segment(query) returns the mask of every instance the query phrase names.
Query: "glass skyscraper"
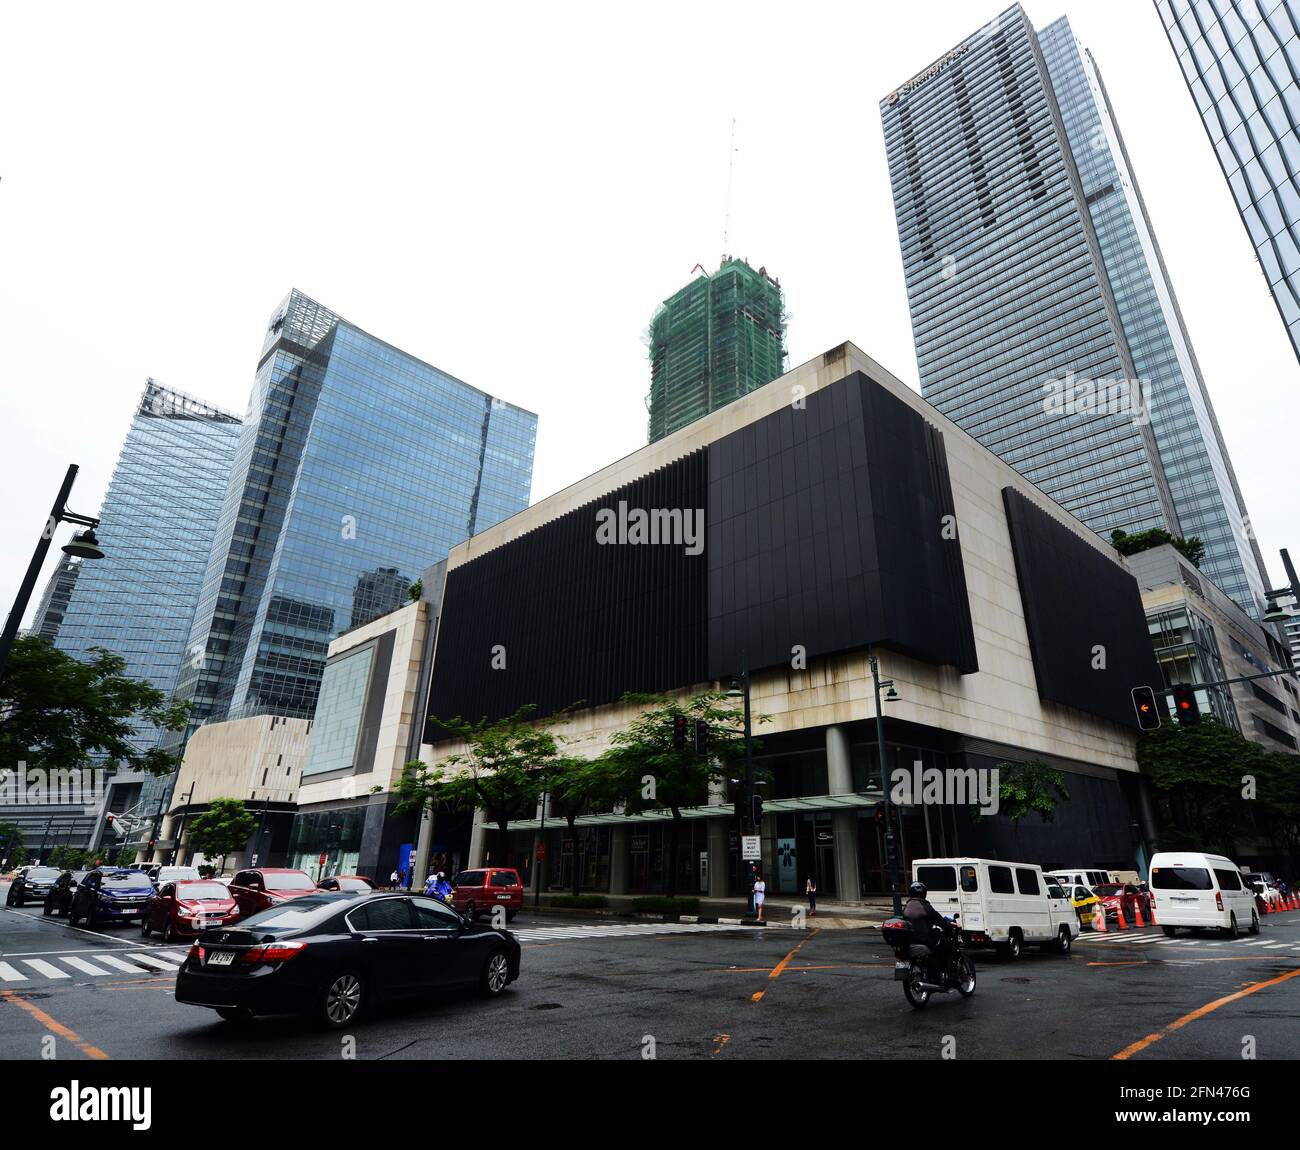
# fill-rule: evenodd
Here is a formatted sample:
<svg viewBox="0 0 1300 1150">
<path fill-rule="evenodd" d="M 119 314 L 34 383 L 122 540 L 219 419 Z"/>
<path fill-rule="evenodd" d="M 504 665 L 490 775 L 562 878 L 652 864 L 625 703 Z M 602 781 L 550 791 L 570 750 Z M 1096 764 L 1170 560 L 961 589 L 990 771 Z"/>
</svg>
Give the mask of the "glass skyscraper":
<svg viewBox="0 0 1300 1150">
<path fill-rule="evenodd" d="M 1262 565 L 1246 531 L 1239 493 L 1155 241 L 1097 72 L 1062 19 L 1039 35 L 1018 4 L 997 17 L 884 99 L 881 106 L 922 390 L 928 400 L 1102 536 L 1157 527 L 1202 538 L 1208 554 L 1202 568 L 1253 612 L 1263 592 Z"/>
<path fill-rule="evenodd" d="M 1300 357 L 1300 4 L 1292 0 L 1157 0 L 1156 6 L 1260 262 L 1297 356 Z"/>
<path fill-rule="evenodd" d="M 241 428 L 240 418 L 150 380 L 138 405 L 103 502 L 97 534 L 106 558 L 80 563 L 54 644 L 80 660 L 88 657 L 91 647 L 103 647 L 125 658 L 127 675 L 145 680 L 170 696 L 176 686 Z M 158 743 L 159 731 L 142 727 L 137 735 L 142 749 Z"/>
<path fill-rule="evenodd" d="M 54 641 L 57 637 L 79 574 L 81 560 L 61 554 L 58 564 L 49 579 L 34 614 L 31 634 Z"/>
<path fill-rule="evenodd" d="M 195 723 L 207 717 L 261 713 L 312 717 L 329 642 L 337 635 L 405 602 L 409 585 L 455 543 L 528 506 L 537 416 L 494 398 L 367 334 L 295 290 L 277 310 L 267 330 L 248 410 L 189 640 L 189 659 L 177 694 L 193 702 Z"/>
<path fill-rule="evenodd" d="M 1150 418 L 1163 471 L 1183 534 L 1200 538 L 1207 550 L 1199 568 L 1221 589 L 1252 615 L 1263 609 L 1265 588 L 1264 561 L 1248 524 L 1244 503 L 1217 420 L 1100 74 L 1090 53 L 1079 45 L 1063 17 L 1037 34 L 1123 330 L 1139 378 L 1147 383 Z"/>
</svg>

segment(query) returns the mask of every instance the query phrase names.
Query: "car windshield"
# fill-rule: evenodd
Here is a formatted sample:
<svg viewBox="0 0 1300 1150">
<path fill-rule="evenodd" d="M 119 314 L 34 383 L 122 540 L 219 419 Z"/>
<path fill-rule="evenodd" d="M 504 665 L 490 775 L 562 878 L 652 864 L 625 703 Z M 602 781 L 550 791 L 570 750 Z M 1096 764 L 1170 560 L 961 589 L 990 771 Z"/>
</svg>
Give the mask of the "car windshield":
<svg viewBox="0 0 1300 1150">
<path fill-rule="evenodd" d="M 160 870 L 159 877 L 160 882 L 175 881 L 190 879 L 197 880 L 200 876 L 195 868 L 187 867 L 165 867 Z"/>
<path fill-rule="evenodd" d="M 363 879 L 342 877 L 335 880 L 340 890 L 349 891 L 365 892 L 371 889 L 369 885 Z"/>
<path fill-rule="evenodd" d="M 195 882 L 178 883 L 176 890 L 177 898 L 182 900 L 189 901 L 211 899 L 230 900 L 229 892 L 227 888 L 216 882 Z"/>
<path fill-rule="evenodd" d="M 239 922 L 239 928 L 253 930 L 259 933 L 282 933 L 318 927 L 340 911 L 346 905 L 352 904 L 352 900 L 344 895 L 324 893 L 305 896 L 287 905 L 262 911 Z"/>
<path fill-rule="evenodd" d="M 57 868 L 45 867 L 34 867 L 29 870 L 26 875 L 27 882 L 44 882 L 51 881 L 59 876 L 60 872 Z"/>
<path fill-rule="evenodd" d="M 147 877 L 138 873 L 126 873 L 122 874 L 110 874 L 103 877 L 103 886 L 119 889 L 133 889 L 152 890 L 152 885 Z"/>
<path fill-rule="evenodd" d="M 305 873 L 297 872 L 273 873 L 264 873 L 266 887 L 271 890 L 311 890 L 316 889 L 316 885 Z"/>
<path fill-rule="evenodd" d="M 1095 893 L 1100 896 L 1106 896 L 1120 894 L 1125 891 L 1122 885 L 1100 885 L 1094 888 Z"/>
</svg>

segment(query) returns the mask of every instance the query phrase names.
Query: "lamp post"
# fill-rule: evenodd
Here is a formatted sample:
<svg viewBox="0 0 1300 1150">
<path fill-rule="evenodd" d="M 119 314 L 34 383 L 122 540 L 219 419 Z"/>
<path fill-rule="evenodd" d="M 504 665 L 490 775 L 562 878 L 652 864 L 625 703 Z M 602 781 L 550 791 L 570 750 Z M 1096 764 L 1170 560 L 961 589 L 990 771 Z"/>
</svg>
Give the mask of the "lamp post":
<svg viewBox="0 0 1300 1150">
<path fill-rule="evenodd" d="M 888 688 L 885 701 L 896 701 L 899 697 L 892 680 L 880 680 L 877 660 L 872 647 L 868 644 L 868 656 L 873 682 L 875 701 L 878 756 L 885 826 L 885 841 L 886 859 L 895 915 L 902 914 L 902 909 L 896 839 L 890 805 L 884 735 L 881 687 Z"/>
<path fill-rule="evenodd" d="M 78 465 L 72 464 L 68 469 L 3 629 L 0 633 L 0 677 L 4 673 L 9 655 L 49 548 L 55 529 L 60 522 L 76 523 L 86 529 L 76 534 L 62 549 L 69 556 L 85 559 L 104 558 L 93 529 L 99 525 L 99 519 L 75 514 L 67 509 L 67 500 L 79 469 Z"/>
<path fill-rule="evenodd" d="M 744 776 L 744 809 L 741 822 L 742 837 L 746 827 L 750 827 L 757 833 L 761 833 L 761 829 L 753 826 L 754 779 L 753 775 L 750 682 L 747 660 L 747 652 L 742 652 L 741 678 L 739 685 L 734 679 L 726 694 L 728 698 L 743 698 L 744 724 L 745 771 Z M 753 907 L 752 882 L 749 881 L 749 907 L 752 913 Z M 752 881 L 753 868 L 752 864 L 746 868 L 749 877 Z"/>
</svg>

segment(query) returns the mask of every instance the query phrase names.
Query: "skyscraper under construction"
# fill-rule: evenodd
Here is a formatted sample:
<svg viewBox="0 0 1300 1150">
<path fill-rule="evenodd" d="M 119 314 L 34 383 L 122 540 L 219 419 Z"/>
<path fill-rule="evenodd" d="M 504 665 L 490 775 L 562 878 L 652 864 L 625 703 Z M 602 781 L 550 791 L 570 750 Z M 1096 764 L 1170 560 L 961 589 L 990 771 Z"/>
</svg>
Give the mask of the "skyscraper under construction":
<svg viewBox="0 0 1300 1150">
<path fill-rule="evenodd" d="M 762 268 L 754 270 L 746 261 L 726 258 L 714 274 L 702 274 L 661 304 L 653 319 L 650 334 L 651 389 L 646 401 L 649 412 L 649 443 L 660 439 L 783 374 L 785 357 L 783 296 L 779 283 Z"/>
</svg>

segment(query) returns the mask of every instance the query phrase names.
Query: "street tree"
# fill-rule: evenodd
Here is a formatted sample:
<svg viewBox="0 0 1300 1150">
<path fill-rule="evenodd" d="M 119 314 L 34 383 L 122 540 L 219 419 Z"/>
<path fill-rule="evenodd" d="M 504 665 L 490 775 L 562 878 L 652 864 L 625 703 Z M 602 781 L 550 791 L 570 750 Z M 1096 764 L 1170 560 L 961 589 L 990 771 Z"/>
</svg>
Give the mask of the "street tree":
<svg viewBox="0 0 1300 1150">
<path fill-rule="evenodd" d="M 707 691 L 685 700 L 673 697 L 638 693 L 625 694 L 622 701 L 646 707 L 627 727 L 613 734 L 610 747 L 602 756 L 601 771 L 606 777 L 607 792 L 622 802 L 629 815 L 666 809 L 672 817 L 666 879 L 667 895 L 676 895 L 679 866 L 679 849 L 683 819 L 682 808 L 707 802 L 710 784 L 726 780 L 729 765 L 744 758 L 743 715 L 725 694 Z M 693 743 L 694 724 L 699 719 L 707 725 L 707 754 L 696 754 Z M 687 734 L 684 748 L 675 746 L 674 722 L 678 715 L 685 717 Z M 751 722 L 767 721 L 768 716 L 753 716 Z"/>
<path fill-rule="evenodd" d="M 458 717 L 450 720 L 432 719 L 450 735 L 464 740 L 466 750 L 441 761 L 435 768 L 416 760 L 409 763 L 396 789 L 398 811 L 438 809 L 465 811 L 481 808 L 497 829 L 498 865 L 504 865 L 508 857 L 509 821 L 524 814 L 531 818 L 544 785 L 545 773 L 558 754 L 558 741 L 546 723 L 532 720 L 536 708 L 529 704 L 507 717 L 470 723 Z"/>
<path fill-rule="evenodd" d="M 999 814 L 1012 820 L 1014 847 L 1018 858 L 1020 853 L 1019 830 L 1021 820 L 1036 812 L 1044 823 L 1053 822 L 1056 807 L 1060 801 L 1068 801 L 1070 797 L 1063 772 L 1050 767 L 1039 759 L 1023 762 L 1001 762 L 997 764 L 999 787 Z M 979 808 L 975 808 L 976 817 L 979 817 Z"/>
<path fill-rule="evenodd" d="M 29 767 L 50 771 L 82 769 L 92 757 L 160 777 L 177 770 L 181 757 L 155 746 L 141 751 L 133 740 L 140 722 L 161 731 L 180 732 L 186 727 L 190 704 L 173 700 L 146 681 L 126 676 L 124 658 L 101 648 L 92 648 L 86 661 L 75 659 L 38 636 L 21 636 L 14 642 L 5 671 L 0 676 L 0 764 L 11 769 L 24 760 Z"/>
<path fill-rule="evenodd" d="M 0 820 L 0 863 L 7 861 L 11 864 L 21 861 L 25 861 L 24 853 L 24 835 L 20 826 L 12 821 Z"/>
<path fill-rule="evenodd" d="M 220 857 L 223 871 L 227 855 L 243 847 L 258 826 L 258 819 L 247 810 L 243 800 L 234 798 L 217 798 L 210 801 L 208 810 L 194 818 L 189 828 L 189 839 L 194 849 L 200 851 L 207 857 Z"/>
<path fill-rule="evenodd" d="M 572 894 L 580 895 L 583 860 L 575 820 L 586 812 L 611 810 L 620 800 L 618 775 L 603 758 L 587 759 L 570 756 L 557 756 L 544 772 L 544 787 L 549 799 L 550 809 L 566 823 L 573 846 L 574 864 L 572 870 Z"/>
</svg>

